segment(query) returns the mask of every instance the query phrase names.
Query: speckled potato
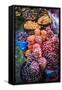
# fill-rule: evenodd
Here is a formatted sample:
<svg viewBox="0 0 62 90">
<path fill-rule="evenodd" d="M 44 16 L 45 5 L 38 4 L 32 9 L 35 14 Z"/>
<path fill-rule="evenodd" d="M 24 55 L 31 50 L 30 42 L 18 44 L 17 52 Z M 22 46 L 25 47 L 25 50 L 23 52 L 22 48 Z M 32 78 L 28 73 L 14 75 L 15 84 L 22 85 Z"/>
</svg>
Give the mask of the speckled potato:
<svg viewBox="0 0 62 90">
<path fill-rule="evenodd" d="M 54 34 L 52 30 L 47 30 L 47 40 L 48 40 L 54 36 Z"/>
<path fill-rule="evenodd" d="M 44 42 L 42 46 L 42 50 L 43 54 L 42 55 L 46 58 L 48 62 L 48 66 L 46 67 L 51 68 L 55 68 L 56 66 L 57 64 L 58 66 L 59 60 L 59 41 L 58 37 L 55 36 L 49 40 Z"/>
<path fill-rule="evenodd" d="M 27 8 L 22 8 L 22 16 L 23 16 L 25 20 L 36 20 L 38 15 L 38 11 L 34 8 L 33 9 Z"/>
<path fill-rule="evenodd" d="M 40 68 L 38 62 L 34 60 L 35 61 L 30 60 L 26 62 L 23 66 L 20 73 L 22 77 L 22 80 L 25 82 L 38 82 L 41 78 L 42 80 L 42 74 L 41 76 Z"/>
</svg>

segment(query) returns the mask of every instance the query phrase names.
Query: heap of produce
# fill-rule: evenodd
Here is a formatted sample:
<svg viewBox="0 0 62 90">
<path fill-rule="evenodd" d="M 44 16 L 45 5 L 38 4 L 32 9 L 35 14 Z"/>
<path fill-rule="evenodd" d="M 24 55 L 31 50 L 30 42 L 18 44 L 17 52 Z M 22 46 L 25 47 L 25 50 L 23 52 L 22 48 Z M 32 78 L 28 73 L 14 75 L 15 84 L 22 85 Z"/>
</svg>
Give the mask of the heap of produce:
<svg viewBox="0 0 62 90">
<path fill-rule="evenodd" d="M 60 65 L 59 57 L 60 59 L 59 54 L 59 34 L 58 32 L 57 34 L 56 29 L 57 29 L 59 33 L 59 30 L 60 29 L 56 27 L 55 29 L 53 23 L 54 23 L 51 10 L 39 8 L 20 8 L 18 9 L 20 10 L 16 9 L 16 17 L 20 17 L 24 19 L 24 22 L 21 24 L 20 22 L 20 26 L 22 26 L 22 27 L 16 30 L 16 54 L 15 58 L 16 56 L 16 61 L 20 61 L 21 64 L 22 62 L 22 67 L 21 65 L 19 76 L 23 82 L 34 82 L 51 81 L 58 81 L 59 79 L 59 63 Z M 57 21 L 55 16 L 55 22 Z M 54 12 L 54 14 L 58 14 L 56 13 Z M 23 31 L 22 29 L 23 27 Z"/>
</svg>

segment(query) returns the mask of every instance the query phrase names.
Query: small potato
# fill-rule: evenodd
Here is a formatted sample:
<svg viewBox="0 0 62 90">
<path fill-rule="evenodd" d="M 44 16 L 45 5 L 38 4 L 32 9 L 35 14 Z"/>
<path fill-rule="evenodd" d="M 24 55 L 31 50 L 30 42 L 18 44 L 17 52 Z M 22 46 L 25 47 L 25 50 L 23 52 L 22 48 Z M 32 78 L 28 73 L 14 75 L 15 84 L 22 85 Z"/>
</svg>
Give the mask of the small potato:
<svg viewBox="0 0 62 90">
<path fill-rule="evenodd" d="M 46 14 L 42 16 L 38 19 L 38 24 L 45 25 L 47 25 L 51 23 L 51 18 Z"/>
<path fill-rule="evenodd" d="M 40 48 L 40 45 L 38 43 L 34 43 L 36 44 L 33 44 L 33 50 L 36 48 Z"/>
<path fill-rule="evenodd" d="M 25 53 L 26 58 L 31 52 L 32 51 L 28 49 Z"/>
<path fill-rule="evenodd" d="M 33 45 L 28 45 L 28 49 L 30 49 L 30 51 L 33 47 Z"/>
<path fill-rule="evenodd" d="M 35 29 L 34 33 L 35 33 L 36 36 L 40 36 L 41 31 L 39 30 L 41 29 Z"/>
<path fill-rule="evenodd" d="M 41 70 L 44 70 L 45 69 L 47 64 L 47 60 L 43 57 L 42 57 L 38 59 L 38 62 L 41 68 Z"/>
<path fill-rule="evenodd" d="M 35 36 L 35 42 L 41 45 L 42 44 L 42 40 L 41 36 Z"/>
<path fill-rule="evenodd" d="M 24 23 L 24 28 L 27 30 L 34 30 L 38 28 L 39 29 L 42 27 L 39 25 L 34 21 L 26 21 L 25 25 Z"/>
<path fill-rule="evenodd" d="M 29 43 L 30 44 L 34 44 L 35 42 L 35 35 L 32 35 L 28 37 L 27 40 Z"/>
<path fill-rule="evenodd" d="M 47 31 L 43 30 L 42 29 L 41 34 L 42 42 L 46 40 L 47 36 Z"/>
</svg>

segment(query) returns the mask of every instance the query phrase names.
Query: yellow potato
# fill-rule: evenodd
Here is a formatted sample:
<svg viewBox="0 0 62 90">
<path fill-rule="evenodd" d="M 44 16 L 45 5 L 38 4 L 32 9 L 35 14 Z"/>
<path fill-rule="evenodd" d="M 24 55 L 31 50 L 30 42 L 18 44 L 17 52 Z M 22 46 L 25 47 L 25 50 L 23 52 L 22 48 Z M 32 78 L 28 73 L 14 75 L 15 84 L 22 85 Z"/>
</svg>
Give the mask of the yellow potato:
<svg viewBox="0 0 62 90">
<path fill-rule="evenodd" d="M 47 31 L 43 30 L 42 29 L 41 34 L 42 42 L 46 40 L 47 36 Z"/>
<path fill-rule="evenodd" d="M 45 25 L 52 23 L 51 22 L 51 18 L 47 15 L 46 14 L 42 16 L 38 19 L 38 24 Z"/>
<path fill-rule="evenodd" d="M 35 29 L 35 31 L 34 32 L 36 36 L 40 36 L 40 31 L 41 33 L 40 29 Z"/>
<path fill-rule="evenodd" d="M 28 30 L 34 30 L 38 28 L 39 29 L 42 27 L 35 22 L 33 21 L 26 21 L 25 25 L 24 23 L 24 28 Z"/>
<path fill-rule="evenodd" d="M 28 49 L 25 53 L 25 56 L 28 56 L 31 52 L 32 51 Z"/>
</svg>

